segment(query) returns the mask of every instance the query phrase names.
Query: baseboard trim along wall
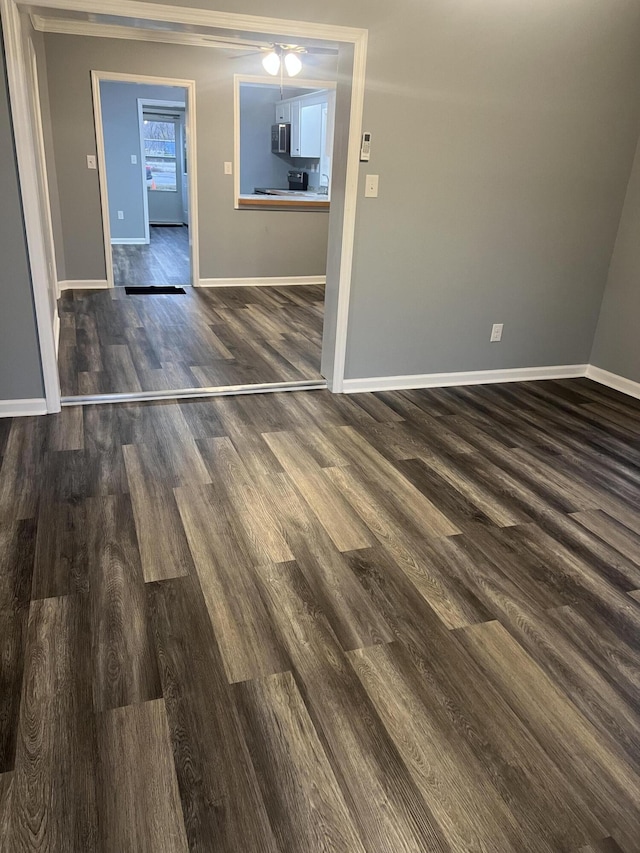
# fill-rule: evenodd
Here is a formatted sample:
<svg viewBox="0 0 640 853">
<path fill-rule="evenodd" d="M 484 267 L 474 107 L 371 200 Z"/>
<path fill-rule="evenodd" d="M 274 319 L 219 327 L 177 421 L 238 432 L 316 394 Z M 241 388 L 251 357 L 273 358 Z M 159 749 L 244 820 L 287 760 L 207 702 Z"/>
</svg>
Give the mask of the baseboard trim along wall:
<svg viewBox="0 0 640 853">
<path fill-rule="evenodd" d="M 210 278 L 200 279 L 199 286 L 204 287 L 261 286 L 274 286 L 279 287 L 297 285 L 322 285 L 326 284 L 326 276 L 302 276 L 247 278 Z"/>
<path fill-rule="evenodd" d="M 610 372 L 592 365 L 587 365 L 586 377 L 620 392 L 636 398 L 640 399 L 640 383 Z"/>
<path fill-rule="evenodd" d="M 110 241 L 111 245 L 147 245 L 151 242 L 144 237 L 117 238 L 112 237 Z"/>
<path fill-rule="evenodd" d="M 462 372 L 422 374 L 351 379 L 344 379 L 344 393 L 394 390 L 406 390 L 423 388 L 510 382 L 583 377 L 587 374 L 588 364 L 552 366 Z"/>
<path fill-rule="evenodd" d="M 30 399 L 8 400 L 0 400 L 0 418 L 11 417 L 18 417 L 39 415 L 43 415 L 47 413 L 47 407 L 45 398 L 32 398 Z"/>
<path fill-rule="evenodd" d="M 108 281 L 106 280 L 64 280 L 58 282 L 58 290 L 61 291 L 69 289 L 100 289 L 109 287 Z"/>
</svg>

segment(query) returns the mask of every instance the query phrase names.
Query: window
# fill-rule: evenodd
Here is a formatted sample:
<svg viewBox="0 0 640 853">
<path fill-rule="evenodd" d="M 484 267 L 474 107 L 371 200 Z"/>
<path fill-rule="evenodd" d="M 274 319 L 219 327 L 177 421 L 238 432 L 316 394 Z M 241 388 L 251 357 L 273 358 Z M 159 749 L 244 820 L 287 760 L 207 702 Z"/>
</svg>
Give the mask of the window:
<svg viewBox="0 0 640 853">
<path fill-rule="evenodd" d="M 151 191 L 177 192 L 177 173 L 176 140 L 179 136 L 178 123 L 176 119 L 165 117 L 153 118 L 145 113 L 143 121 L 143 135 L 147 185 Z"/>
</svg>

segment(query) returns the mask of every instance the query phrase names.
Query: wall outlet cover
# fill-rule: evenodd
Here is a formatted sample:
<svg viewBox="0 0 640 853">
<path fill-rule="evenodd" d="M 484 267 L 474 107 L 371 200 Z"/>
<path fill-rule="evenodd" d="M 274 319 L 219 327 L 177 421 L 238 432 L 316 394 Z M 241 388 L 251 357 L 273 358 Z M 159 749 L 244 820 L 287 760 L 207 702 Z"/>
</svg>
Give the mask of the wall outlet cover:
<svg viewBox="0 0 640 853">
<path fill-rule="evenodd" d="M 496 323 L 498 324 L 493 324 L 490 338 L 490 342 L 500 342 L 502 337 L 503 327 L 503 323 Z"/>
</svg>

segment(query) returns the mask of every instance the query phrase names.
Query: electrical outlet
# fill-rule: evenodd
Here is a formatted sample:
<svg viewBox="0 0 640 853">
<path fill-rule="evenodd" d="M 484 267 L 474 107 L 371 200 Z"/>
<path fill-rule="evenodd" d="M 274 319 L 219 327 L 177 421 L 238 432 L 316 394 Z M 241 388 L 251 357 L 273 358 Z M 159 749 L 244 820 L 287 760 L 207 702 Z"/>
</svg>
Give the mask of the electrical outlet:
<svg viewBox="0 0 640 853">
<path fill-rule="evenodd" d="M 498 324 L 493 324 L 490 339 L 491 342 L 500 342 L 502 337 L 503 327 L 503 323 L 496 323 Z"/>
<path fill-rule="evenodd" d="M 232 162 L 230 161 L 225 161 L 224 164 L 224 174 L 227 175 L 231 175 L 232 173 Z"/>
<path fill-rule="evenodd" d="M 124 211 L 118 209 L 117 214 L 119 220 L 124 220 L 125 216 L 124 215 Z"/>
<path fill-rule="evenodd" d="M 132 166 L 133 165 L 137 165 L 138 160 L 137 159 L 137 155 L 135 154 L 131 154 L 131 158 L 130 158 Z"/>
<path fill-rule="evenodd" d="M 97 160 L 96 155 L 87 155 L 87 168 L 91 170 L 96 170 L 97 168 Z"/>
</svg>

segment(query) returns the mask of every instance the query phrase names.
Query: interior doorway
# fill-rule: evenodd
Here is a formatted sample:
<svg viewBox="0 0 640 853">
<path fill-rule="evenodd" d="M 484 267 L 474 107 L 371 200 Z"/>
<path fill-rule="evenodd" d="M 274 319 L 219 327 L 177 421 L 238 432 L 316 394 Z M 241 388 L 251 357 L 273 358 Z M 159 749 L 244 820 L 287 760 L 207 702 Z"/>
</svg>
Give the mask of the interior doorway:
<svg viewBox="0 0 640 853">
<path fill-rule="evenodd" d="M 328 293 L 329 323 L 324 325 L 322 344 L 322 372 L 332 390 L 341 391 L 344 372 L 348 301 L 352 260 L 357 178 L 357 154 L 361 124 L 367 35 L 365 30 L 216 13 L 199 11 L 201 31 L 193 31 L 193 10 L 172 9 L 169 17 L 163 8 L 150 8 L 141 29 L 128 3 L 120 2 L 109 17 L 94 13 L 79 21 L 56 0 L 43 0 L 41 14 L 31 17 L 32 26 L 44 33 L 72 33 L 83 37 L 95 35 L 149 42 L 159 42 L 248 51 L 254 55 L 275 50 L 268 34 L 276 32 L 289 43 L 299 37 L 308 40 L 298 51 L 308 57 L 328 46 L 330 53 L 340 50 L 342 69 L 338 88 L 339 140 L 336 144 L 336 169 L 333 180 L 338 208 L 331 217 L 329 249 L 326 255 Z M 46 174 L 41 135 L 23 110 L 33 102 L 34 89 L 27 80 L 28 75 L 19 36 L 22 29 L 29 39 L 27 18 L 20 18 L 24 0 L 7 0 L 2 9 L 5 31 L 12 35 L 6 43 L 10 64 L 9 80 L 18 147 L 29 252 L 34 272 L 34 293 L 40 338 L 44 340 L 43 357 L 48 412 L 59 409 L 60 393 L 53 367 L 53 346 L 58 338 L 63 346 L 66 318 L 55 311 L 46 314 L 45 286 L 56 270 L 45 269 L 45 240 L 38 214 L 41 197 L 37 190 L 32 174 Z M 112 288 L 110 300 L 115 298 L 113 267 L 109 241 L 109 251 L 105 253 L 107 281 L 101 283 L 99 271 L 69 273 L 69 262 L 62 277 L 58 271 L 58 287 L 63 289 Z M 197 229 L 193 214 L 197 209 L 194 196 L 189 194 L 189 216 L 191 274 L 198 291 L 203 287 L 220 287 L 224 279 L 199 279 Z M 106 171 L 102 162 L 98 175 L 102 199 L 107 199 Z M 192 167 L 189 179 L 190 188 L 196 186 L 195 173 L 196 158 L 187 145 Z M 86 346 L 86 331 L 83 327 L 82 336 L 87 365 L 92 362 L 91 344 Z M 293 383 L 269 381 L 267 390 L 276 390 Z M 211 221 L 206 205 L 212 196 L 205 193 L 203 214 Z M 123 345 L 112 327 L 114 350 Z M 195 103 L 192 86 L 188 93 L 187 108 Z M 76 234 L 85 225 L 76 212 Z M 201 388 L 204 394 L 219 393 L 217 388 Z M 250 280 L 260 286 L 258 269 Z M 312 284 L 295 280 L 293 275 L 286 284 Z M 292 239 L 289 246 L 304 245 L 304 241 Z M 290 310 L 286 308 L 287 328 L 291 327 Z M 106 236 L 109 228 L 108 217 L 104 216 Z M 127 64 L 140 68 L 140 62 L 134 60 Z M 234 294 L 230 298 L 235 307 L 238 302 Z M 241 299 L 247 308 L 252 299 Z M 189 388 L 183 396 L 194 396 Z M 75 397 L 69 404 L 83 401 Z M 290 250 L 283 256 L 290 260 Z M 85 258 L 79 256 L 79 267 Z M 116 74 L 115 79 L 128 76 Z M 30 172 L 32 162 L 37 167 Z M 122 310 L 131 313 L 124 304 Z"/>
<path fill-rule="evenodd" d="M 193 177 L 196 160 L 196 137 L 190 128 L 195 122 L 194 83 L 187 81 L 92 71 L 97 154 L 99 165 L 107 279 L 111 287 L 185 287 L 198 282 L 193 269 L 197 267 L 197 228 L 192 227 L 197 189 Z"/>
<path fill-rule="evenodd" d="M 185 92 L 171 87 L 152 87 L 147 85 L 104 81 L 100 83 L 105 154 L 107 166 L 107 184 L 110 196 L 111 244 L 115 286 L 184 286 L 192 283 L 189 250 L 188 158 L 186 147 L 186 111 Z M 140 162 L 143 174 L 129 186 L 123 195 L 128 200 L 135 194 L 134 209 L 139 210 L 142 201 L 143 225 L 127 222 L 125 211 L 120 209 L 113 196 L 121 191 L 122 172 Z M 134 143 L 132 95 L 137 95 L 136 126 L 139 151 L 129 155 L 125 141 L 127 134 Z M 154 94 L 165 94 L 165 99 L 138 96 L 148 90 Z M 175 98 L 180 91 L 182 95 L 181 100 L 171 100 L 170 96 Z"/>
</svg>

